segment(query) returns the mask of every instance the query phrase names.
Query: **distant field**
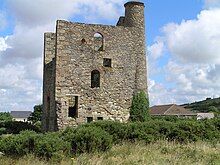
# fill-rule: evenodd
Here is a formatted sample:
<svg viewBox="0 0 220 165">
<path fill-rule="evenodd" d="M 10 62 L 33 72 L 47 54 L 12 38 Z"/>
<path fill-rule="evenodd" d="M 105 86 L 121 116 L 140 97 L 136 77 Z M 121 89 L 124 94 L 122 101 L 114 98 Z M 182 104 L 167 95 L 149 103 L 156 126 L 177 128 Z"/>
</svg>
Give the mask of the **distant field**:
<svg viewBox="0 0 220 165">
<path fill-rule="evenodd" d="M 215 165 L 220 165 L 220 144 L 214 144 L 203 142 L 199 142 L 187 144 L 179 144 L 172 142 L 160 141 L 155 143 L 146 145 L 141 143 L 137 143 L 135 144 L 127 143 L 120 145 L 116 145 L 110 150 L 104 153 L 83 154 L 76 158 L 72 159 L 68 158 L 64 158 L 62 162 L 56 164 L 55 160 L 51 160 L 48 162 L 44 160 L 40 160 L 32 155 L 29 155 L 18 159 L 1 156 L 0 159 L 0 164 L 5 165 L 49 165 L 53 164 L 70 165 L 124 165 L 143 165 L 147 164 L 160 165 L 172 164 L 185 165 L 208 165 L 206 164 Z"/>
</svg>

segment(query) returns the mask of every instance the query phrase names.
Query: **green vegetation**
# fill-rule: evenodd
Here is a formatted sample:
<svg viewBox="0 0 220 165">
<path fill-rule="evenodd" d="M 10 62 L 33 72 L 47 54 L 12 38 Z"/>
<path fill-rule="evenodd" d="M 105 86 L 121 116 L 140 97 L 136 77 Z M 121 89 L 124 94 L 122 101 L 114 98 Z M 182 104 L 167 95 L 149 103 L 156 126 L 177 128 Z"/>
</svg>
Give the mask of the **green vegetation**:
<svg viewBox="0 0 220 165">
<path fill-rule="evenodd" d="M 12 117 L 9 112 L 0 112 L 0 122 L 5 121 L 12 121 Z"/>
<path fill-rule="evenodd" d="M 90 153 L 98 151 L 105 151 L 112 147 L 112 139 L 111 135 L 102 129 L 98 127 L 90 126 L 86 127 L 78 127 L 77 129 L 73 128 L 69 128 L 65 130 L 62 134 L 64 138 L 64 141 L 68 141 L 71 143 L 72 147 L 72 152 L 79 154 L 82 153 Z"/>
<path fill-rule="evenodd" d="M 171 120 L 171 118 L 159 118 L 157 119 L 150 119 L 145 122 L 123 123 L 108 121 L 100 121 L 82 125 L 76 128 L 67 128 L 66 130 L 58 132 L 42 134 L 43 133 L 36 133 L 32 131 L 24 131 L 16 135 L 2 136 L 0 139 L 0 152 L 3 152 L 6 156 L 15 157 L 19 157 L 31 154 L 42 159 L 49 160 L 56 160 L 56 162 L 61 162 L 66 157 L 75 156 L 75 157 L 81 154 L 108 151 L 115 145 L 126 143 L 136 142 L 137 143 L 152 144 L 165 139 L 168 141 L 176 142 L 182 144 L 187 144 L 192 142 L 203 141 L 211 142 L 215 147 L 220 141 L 220 119 L 204 120 L 202 121 L 177 119 L 177 118 Z M 165 148 L 163 152 L 166 152 Z"/>
<path fill-rule="evenodd" d="M 0 113 L 0 135 L 5 134 L 18 134 L 22 131 L 29 130 L 37 132 L 41 132 L 41 125 L 42 109 L 42 105 L 37 105 L 35 106 L 34 107 L 34 111 L 28 119 L 28 120 L 32 122 L 32 123 L 17 121 L 12 121 L 12 117 L 9 112 L 4 112 Z"/>
<path fill-rule="evenodd" d="M 140 92 L 134 95 L 132 100 L 132 104 L 130 110 L 130 119 L 132 122 L 136 122 L 138 121 L 143 122 L 147 120 L 148 117 L 149 119 L 149 102 L 144 91 L 140 91 Z"/>
<path fill-rule="evenodd" d="M 48 161 L 44 159 L 40 159 L 33 155 L 26 155 L 22 157 L 8 157 L 4 156 L 0 157 L 0 162 L 5 165 L 13 165 L 17 164 L 24 165 L 22 164 L 29 165 L 88 165 L 110 165 L 114 164 L 121 165 L 127 165 L 150 164 L 177 164 L 181 165 L 190 164 L 194 165 L 198 164 L 201 165 L 205 165 L 209 164 L 216 165 L 220 164 L 220 144 L 213 145 L 212 143 L 202 142 L 191 143 L 185 144 L 181 144 L 173 142 L 162 141 L 158 141 L 155 143 L 145 144 L 140 142 L 136 143 L 131 143 L 127 142 L 122 144 L 114 145 L 111 150 L 107 151 L 103 153 L 94 153 L 78 155 L 78 156 L 65 157 L 59 162 L 55 159 L 51 159 Z"/>
<path fill-rule="evenodd" d="M 7 132 L 6 128 L 2 125 L 2 123 L 7 122 L 11 122 L 12 121 L 12 117 L 9 112 L 0 112 L 0 135 L 7 133 Z"/>
<path fill-rule="evenodd" d="M 41 120 L 43 110 L 41 109 L 43 109 L 43 105 L 42 104 L 40 105 L 35 105 L 34 107 L 34 111 L 33 111 L 28 119 L 28 121 L 31 121 L 33 123 L 40 122 Z"/>
<path fill-rule="evenodd" d="M 186 104 L 182 105 L 186 108 L 188 108 L 196 112 L 214 112 L 216 114 L 220 114 L 220 98 L 216 98 L 212 99 L 211 98 L 207 98 L 206 100 L 201 101 L 188 104 Z"/>
<path fill-rule="evenodd" d="M 31 130 L 37 132 L 41 132 L 40 128 L 31 124 L 31 123 L 24 122 L 18 121 L 2 121 L 4 122 L 0 122 L 0 135 L 5 134 L 18 134 L 22 131 L 27 130 Z"/>
</svg>

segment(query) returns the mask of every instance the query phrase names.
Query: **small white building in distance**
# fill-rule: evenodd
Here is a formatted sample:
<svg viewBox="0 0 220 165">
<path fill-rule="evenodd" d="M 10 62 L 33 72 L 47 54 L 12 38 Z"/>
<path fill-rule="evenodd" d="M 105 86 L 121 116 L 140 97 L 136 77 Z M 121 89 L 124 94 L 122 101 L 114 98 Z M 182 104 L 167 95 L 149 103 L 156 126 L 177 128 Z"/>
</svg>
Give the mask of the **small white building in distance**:
<svg viewBox="0 0 220 165">
<path fill-rule="evenodd" d="M 197 113 L 197 120 L 206 119 L 211 119 L 215 117 L 214 114 L 215 113 Z"/>
<path fill-rule="evenodd" d="M 14 121 L 18 121 L 27 122 L 28 120 L 28 116 L 29 118 L 32 112 L 30 111 L 11 111 L 11 113 L 10 113 Z"/>
</svg>

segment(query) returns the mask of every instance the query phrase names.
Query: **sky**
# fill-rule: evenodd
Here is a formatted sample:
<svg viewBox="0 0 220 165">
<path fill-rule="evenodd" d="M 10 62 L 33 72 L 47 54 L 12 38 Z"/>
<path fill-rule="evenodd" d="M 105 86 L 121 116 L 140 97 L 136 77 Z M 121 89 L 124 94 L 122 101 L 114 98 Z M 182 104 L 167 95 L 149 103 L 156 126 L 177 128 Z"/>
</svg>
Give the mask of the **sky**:
<svg viewBox="0 0 220 165">
<path fill-rule="evenodd" d="M 220 97 L 220 8 L 220 0 L 144 0 L 145 5 L 146 35 L 146 45 L 148 64 L 148 82 L 150 105 L 166 104 L 173 103 L 180 104 L 202 100 L 208 97 Z M 33 110 L 33 106 L 42 103 L 43 65 L 43 32 L 55 32 L 55 23 L 57 19 L 62 19 L 77 22 L 106 24 L 115 25 L 119 16 L 124 15 L 124 9 L 123 5 L 127 0 L 33 0 L 0 0 L 0 111 L 23 110 Z"/>
</svg>

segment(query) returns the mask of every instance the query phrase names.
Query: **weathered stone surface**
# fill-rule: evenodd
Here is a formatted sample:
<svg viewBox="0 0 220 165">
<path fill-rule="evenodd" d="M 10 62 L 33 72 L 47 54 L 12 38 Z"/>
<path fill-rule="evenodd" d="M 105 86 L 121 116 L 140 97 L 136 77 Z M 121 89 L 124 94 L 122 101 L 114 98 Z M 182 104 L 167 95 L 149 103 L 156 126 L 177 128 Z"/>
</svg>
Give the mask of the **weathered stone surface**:
<svg viewBox="0 0 220 165">
<path fill-rule="evenodd" d="M 74 23 L 62 20 L 57 20 L 56 33 L 45 33 L 44 58 L 44 73 L 43 96 L 43 128 L 46 132 L 64 128 L 71 125 L 76 126 L 87 121 L 87 117 L 92 117 L 94 121 L 103 118 L 103 120 L 115 120 L 123 122 L 127 121 L 129 117 L 129 111 L 133 94 L 139 90 L 143 90 L 147 92 L 147 82 L 145 44 L 144 9 L 143 3 L 137 2 L 130 2 L 125 5 L 125 17 L 122 16 L 117 26 L 99 25 L 92 24 Z M 70 99 L 78 97 L 78 112 L 74 118 L 69 116 Z M 100 87 L 91 88 L 91 72 L 97 69 L 100 73 Z M 111 67 L 107 67 L 103 66 L 103 58 L 111 59 Z M 100 38 L 93 37 L 95 33 L 99 33 L 103 38 L 103 43 L 100 47 Z"/>
</svg>

